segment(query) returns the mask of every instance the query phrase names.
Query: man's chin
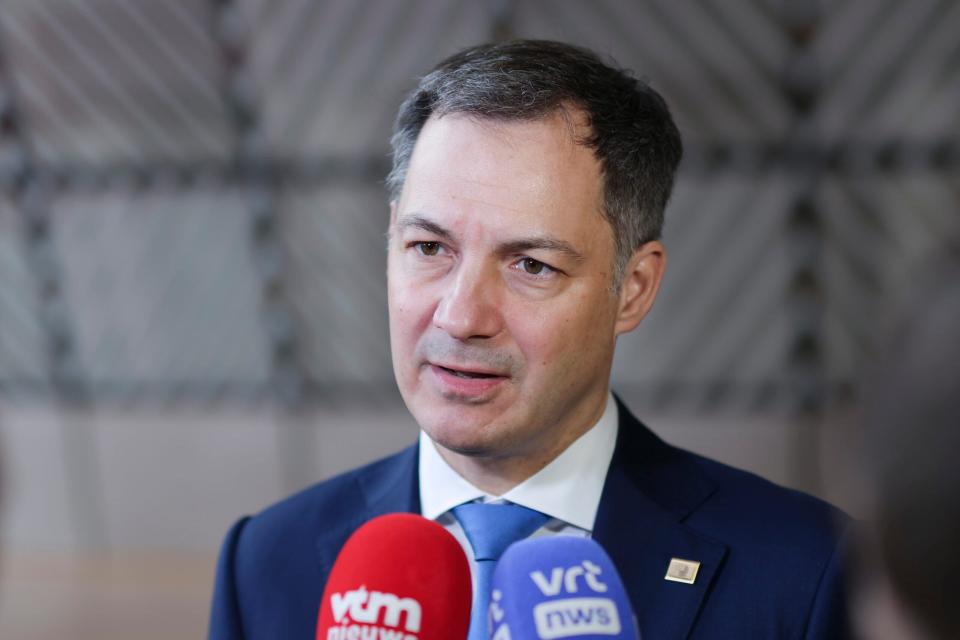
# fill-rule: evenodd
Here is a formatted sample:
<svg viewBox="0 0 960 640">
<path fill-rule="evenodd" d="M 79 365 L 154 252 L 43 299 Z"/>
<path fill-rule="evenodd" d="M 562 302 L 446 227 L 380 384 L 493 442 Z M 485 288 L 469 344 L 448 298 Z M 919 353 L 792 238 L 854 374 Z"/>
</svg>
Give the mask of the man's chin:
<svg viewBox="0 0 960 640">
<path fill-rule="evenodd" d="M 470 457 L 497 455 L 507 444 L 504 439 L 510 440 L 510 433 L 516 430 L 510 426 L 523 423 L 516 420 L 518 407 L 511 394 L 501 394 L 495 399 L 480 403 L 462 402 L 438 396 L 433 390 L 421 389 L 421 393 L 414 395 L 406 405 L 422 430 L 436 443 L 452 452 Z"/>
<path fill-rule="evenodd" d="M 487 430 L 488 426 L 502 420 L 503 414 L 510 409 L 516 396 L 511 393 L 503 393 L 506 389 L 489 394 L 479 395 L 463 395 L 449 392 L 443 393 L 434 388 L 422 387 L 406 404 L 411 413 L 420 425 L 435 425 L 438 430 L 442 428 L 448 430 L 456 428 L 468 432 L 475 432 Z"/>
<path fill-rule="evenodd" d="M 499 455 L 503 447 L 496 437 L 489 423 L 476 422 L 453 418 L 449 420 L 435 420 L 438 416 L 434 414 L 431 420 L 419 421 L 422 429 L 439 448 L 465 457 L 489 457 Z"/>
<path fill-rule="evenodd" d="M 487 458 L 492 457 L 495 452 L 490 446 L 483 443 L 467 442 L 460 442 L 440 441 L 433 439 L 438 448 L 464 457 L 475 458 Z"/>
</svg>

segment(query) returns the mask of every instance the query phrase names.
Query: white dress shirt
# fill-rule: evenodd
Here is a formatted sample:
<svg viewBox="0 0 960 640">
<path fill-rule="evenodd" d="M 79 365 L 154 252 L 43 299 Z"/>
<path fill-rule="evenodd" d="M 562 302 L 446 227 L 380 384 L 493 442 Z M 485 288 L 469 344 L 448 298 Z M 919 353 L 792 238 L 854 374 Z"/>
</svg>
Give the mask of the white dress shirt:
<svg viewBox="0 0 960 640">
<path fill-rule="evenodd" d="M 560 534 L 591 537 L 603 487 L 616 442 L 619 420 L 616 402 L 610 393 L 604 412 L 598 422 L 544 468 L 501 496 L 493 496 L 478 489 L 452 469 L 437 451 L 433 441 L 421 430 L 419 453 L 419 485 L 422 515 L 443 525 L 458 541 L 464 549 L 475 581 L 476 567 L 472 548 L 451 510 L 458 505 L 478 500 L 485 502 L 510 502 L 544 513 L 552 518 L 529 537 Z"/>
</svg>

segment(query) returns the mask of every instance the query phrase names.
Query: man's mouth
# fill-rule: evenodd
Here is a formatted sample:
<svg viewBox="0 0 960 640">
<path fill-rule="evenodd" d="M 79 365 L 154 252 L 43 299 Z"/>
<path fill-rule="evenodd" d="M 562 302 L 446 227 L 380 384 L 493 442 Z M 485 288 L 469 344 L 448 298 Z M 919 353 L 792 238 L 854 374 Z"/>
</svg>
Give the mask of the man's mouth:
<svg viewBox="0 0 960 640">
<path fill-rule="evenodd" d="M 438 390 L 445 398 L 457 401 L 478 402 L 488 399 L 509 380 L 510 376 L 482 366 L 475 367 L 469 366 L 463 367 L 442 365 L 434 363 L 428 363 Z"/>
<path fill-rule="evenodd" d="M 432 365 L 445 372 L 460 378 L 471 379 L 500 378 L 504 376 L 498 374 L 479 371 L 456 369 L 439 365 Z"/>
</svg>

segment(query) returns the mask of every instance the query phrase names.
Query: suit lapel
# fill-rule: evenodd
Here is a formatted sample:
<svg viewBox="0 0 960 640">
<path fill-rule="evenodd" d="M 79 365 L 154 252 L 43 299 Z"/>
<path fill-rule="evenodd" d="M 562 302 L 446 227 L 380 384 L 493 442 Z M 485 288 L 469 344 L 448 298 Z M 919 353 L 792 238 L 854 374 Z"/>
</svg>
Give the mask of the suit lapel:
<svg viewBox="0 0 960 640">
<path fill-rule="evenodd" d="M 670 639 L 687 637 L 707 592 L 726 554 L 726 545 L 703 537 L 683 524 L 683 520 L 713 492 L 713 486 L 687 454 L 664 443 L 632 416 L 621 403 L 619 407 L 621 417 L 617 445 L 604 487 L 593 535 L 610 555 L 624 582 L 644 637 Z M 671 558 L 701 562 L 693 585 L 664 580 Z"/>
<path fill-rule="evenodd" d="M 324 527 L 317 541 L 318 560 L 322 574 L 326 580 L 342 547 L 355 530 L 372 518 L 390 513 L 420 513 L 418 466 L 418 446 L 416 444 L 370 468 L 367 472 L 355 475 L 352 495 L 343 499 L 351 502 L 358 507 L 345 509 L 350 515 L 334 527 Z"/>
</svg>

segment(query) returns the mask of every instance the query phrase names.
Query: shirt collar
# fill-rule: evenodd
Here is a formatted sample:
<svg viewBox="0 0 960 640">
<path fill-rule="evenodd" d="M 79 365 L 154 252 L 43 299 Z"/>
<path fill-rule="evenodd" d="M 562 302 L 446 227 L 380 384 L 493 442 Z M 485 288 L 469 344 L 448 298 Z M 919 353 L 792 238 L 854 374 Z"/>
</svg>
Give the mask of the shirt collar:
<svg viewBox="0 0 960 640">
<path fill-rule="evenodd" d="M 603 414 L 597 423 L 544 468 L 499 498 L 533 509 L 588 531 L 592 531 L 605 479 L 615 446 L 619 421 L 616 403 L 611 393 Z M 495 499 L 474 486 L 453 470 L 439 454 L 431 439 L 421 430 L 419 453 L 419 483 L 422 515 L 429 519 L 436 519 L 457 505 L 479 499 Z"/>
</svg>

